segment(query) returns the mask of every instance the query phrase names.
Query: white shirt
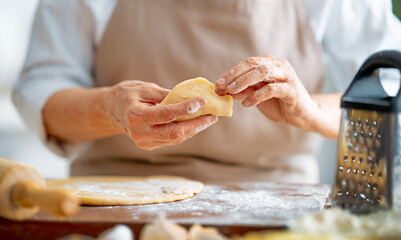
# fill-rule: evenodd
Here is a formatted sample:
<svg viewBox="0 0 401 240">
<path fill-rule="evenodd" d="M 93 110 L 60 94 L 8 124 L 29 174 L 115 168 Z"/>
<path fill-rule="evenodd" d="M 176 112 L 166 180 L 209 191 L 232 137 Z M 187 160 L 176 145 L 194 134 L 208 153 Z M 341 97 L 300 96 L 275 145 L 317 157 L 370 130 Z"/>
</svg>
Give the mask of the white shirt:
<svg viewBox="0 0 401 240">
<path fill-rule="evenodd" d="M 72 157 L 71 153 L 76 152 L 77 145 L 64 144 L 47 137 L 43 123 L 41 112 L 48 98 L 57 91 L 67 88 L 80 86 L 89 87 L 93 86 L 92 70 L 94 63 L 94 52 L 101 38 L 116 4 L 116 0 L 75 0 L 63 1 L 41 0 L 35 18 L 27 58 L 19 79 L 15 85 L 12 97 L 15 104 L 29 129 L 36 133 L 48 147 L 60 155 Z M 392 13 L 391 0 L 304 0 L 317 41 L 322 45 L 325 63 L 327 67 L 328 76 L 333 82 L 338 92 L 342 92 L 347 88 L 358 68 L 367 57 L 374 52 L 384 49 L 401 49 L 401 23 Z"/>
</svg>

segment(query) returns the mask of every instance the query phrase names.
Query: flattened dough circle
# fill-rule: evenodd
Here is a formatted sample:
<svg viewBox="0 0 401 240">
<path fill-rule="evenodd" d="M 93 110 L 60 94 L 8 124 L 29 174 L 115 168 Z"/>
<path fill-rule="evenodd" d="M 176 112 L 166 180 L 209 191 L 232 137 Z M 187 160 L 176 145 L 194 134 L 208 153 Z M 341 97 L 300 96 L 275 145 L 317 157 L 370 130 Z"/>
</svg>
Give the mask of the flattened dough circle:
<svg viewBox="0 0 401 240">
<path fill-rule="evenodd" d="M 47 188 L 69 190 L 77 195 L 80 199 L 82 205 L 135 205 L 157 203 L 170 202 L 190 198 L 203 190 L 204 186 L 201 182 L 193 181 L 182 177 L 164 176 L 138 177 L 110 176 L 90 176 L 86 177 L 73 177 L 65 179 L 55 180 L 47 180 Z"/>
<path fill-rule="evenodd" d="M 226 116 L 230 117 L 232 114 L 233 101 L 232 97 L 228 95 L 220 96 L 215 93 L 215 86 L 205 78 L 197 77 L 199 78 L 190 79 L 182 82 L 174 87 L 170 93 L 163 100 L 160 104 L 163 105 L 172 104 L 180 102 L 196 97 L 200 96 L 204 97 L 207 101 L 207 106 L 192 114 L 186 117 L 181 118 L 176 120 L 177 122 L 192 119 L 200 116 L 209 114 L 217 116 Z"/>
</svg>

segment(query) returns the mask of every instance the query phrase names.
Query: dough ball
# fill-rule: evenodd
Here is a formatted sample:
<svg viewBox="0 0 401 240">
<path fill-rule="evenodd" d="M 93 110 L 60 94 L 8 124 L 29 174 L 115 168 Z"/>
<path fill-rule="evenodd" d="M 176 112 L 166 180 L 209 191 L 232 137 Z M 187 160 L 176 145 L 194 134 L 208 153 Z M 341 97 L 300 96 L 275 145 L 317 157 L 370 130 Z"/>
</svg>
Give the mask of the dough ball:
<svg viewBox="0 0 401 240">
<path fill-rule="evenodd" d="M 128 226 L 120 224 L 119 224 L 117 225 L 116 225 L 112 228 L 108 229 L 97 236 L 99 237 L 95 238 L 98 240 L 113 240 L 118 239 L 131 240 L 135 239 L 135 237 L 132 232 L 130 228 Z M 87 239 L 93 239 L 88 236 L 86 237 L 88 238 L 82 238 L 82 239 L 82 240 Z M 70 240 L 74 240 L 75 238 L 70 238 L 72 239 L 67 238 Z M 78 239 L 76 240 L 80 240 L 81 238 L 76 238 Z"/>
<path fill-rule="evenodd" d="M 159 217 L 156 221 L 150 224 L 145 225 L 140 234 L 139 240 L 186 240 L 187 238 L 187 232 L 185 228 L 179 225 L 174 223 L 167 220 L 163 217 Z"/>
<path fill-rule="evenodd" d="M 205 228 L 198 224 L 195 224 L 191 226 L 191 227 L 188 234 L 188 240 L 227 240 L 229 239 L 220 234 L 218 230 L 215 228 L 211 227 L 207 227 Z"/>
<path fill-rule="evenodd" d="M 207 101 L 207 106 L 191 115 L 176 120 L 177 122 L 192 119 L 200 116 L 209 114 L 217 116 L 226 116 L 230 117 L 232 114 L 233 101 L 232 97 L 228 95 L 220 96 L 215 93 L 215 86 L 205 78 L 197 77 L 199 78 L 190 79 L 180 83 L 181 84 L 176 85 L 160 104 L 165 105 L 177 103 L 196 97 L 200 96 L 204 97 Z"/>
</svg>

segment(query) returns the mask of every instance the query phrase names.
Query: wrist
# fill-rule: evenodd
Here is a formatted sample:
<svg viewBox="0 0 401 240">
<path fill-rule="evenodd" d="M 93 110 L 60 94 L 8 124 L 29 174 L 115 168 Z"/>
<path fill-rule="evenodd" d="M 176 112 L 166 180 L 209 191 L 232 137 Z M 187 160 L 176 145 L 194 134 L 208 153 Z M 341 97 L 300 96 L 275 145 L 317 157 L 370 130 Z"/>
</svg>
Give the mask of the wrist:
<svg viewBox="0 0 401 240">
<path fill-rule="evenodd" d="M 337 104 L 337 98 L 339 98 L 339 95 L 312 95 L 312 99 L 316 106 L 316 110 L 311 121 L 312 131 L 317 133 L 327 138 L 334 140 L 338 138 L 340 123 L 341 114 L 341 110 Z"/>
<path fill-rule="evenodd" d="M 97 106 L 97 110 L 99 114 L 99 120 L 102 121 L 102 125 L 109 129 L 111 131 L 117 134 L 119 134 L 123 133 L 123 129 L 121 125 L 121 121 L 116 117 L 115 110 L 117 106 L 114 103 L 113 96 L 115 96 L 115 92 L 113 91 L 112 87 L 103 87 L 97 89 L 97 93 L 95 99 L 94 97 L 95 103 L 92 105 Z"/>
</svg>

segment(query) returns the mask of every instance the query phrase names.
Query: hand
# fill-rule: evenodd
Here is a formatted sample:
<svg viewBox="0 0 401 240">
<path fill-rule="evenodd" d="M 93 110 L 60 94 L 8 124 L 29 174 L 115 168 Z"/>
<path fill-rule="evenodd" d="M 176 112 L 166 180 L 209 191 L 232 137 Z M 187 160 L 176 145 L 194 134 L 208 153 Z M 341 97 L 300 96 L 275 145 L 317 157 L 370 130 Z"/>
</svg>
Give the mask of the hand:
<svg viewBox="0 0 401 240">
<path fill-rule="evenodd" d="M 239 63 L 224 74 L 216 83 L 216 93 L 220 95 L 228 94 L 232 95 L 235 100 L 242 100 L 243 107 L 248 107 L 257 106 L 260 111 L 267 117 L 272 120 L 277 122 L 289 124 L 304 130 L 314 131 L 316 122 L 320 116 L 318 104 L 314 102 L 309 94 L 299 79 L 289 62 L 283 59 L 278 59 L 269 55 L 261 57 L 252 57 Z"/>
<path fill-rule="evenodd" d="M 132 139 L 139 148 L 150 150 L 164 146 L 178 144 L 190 138 L 213 124 L 218 120 L 216 116 L 207 115 L 186 121 L 177 123 L 172 121 L 191 114 L 206 106 L 206 100 L 201 97 L 193 98 L 183 102 L 169 105 L 158 105 L 170 91 L 160 87 L 156 84 L 138 81 L 124 81 L 112 87 L 105 100 L 106 104 L 106 111 L 116 124 L 123 129 L 126 134 Z"/>
</svg>

